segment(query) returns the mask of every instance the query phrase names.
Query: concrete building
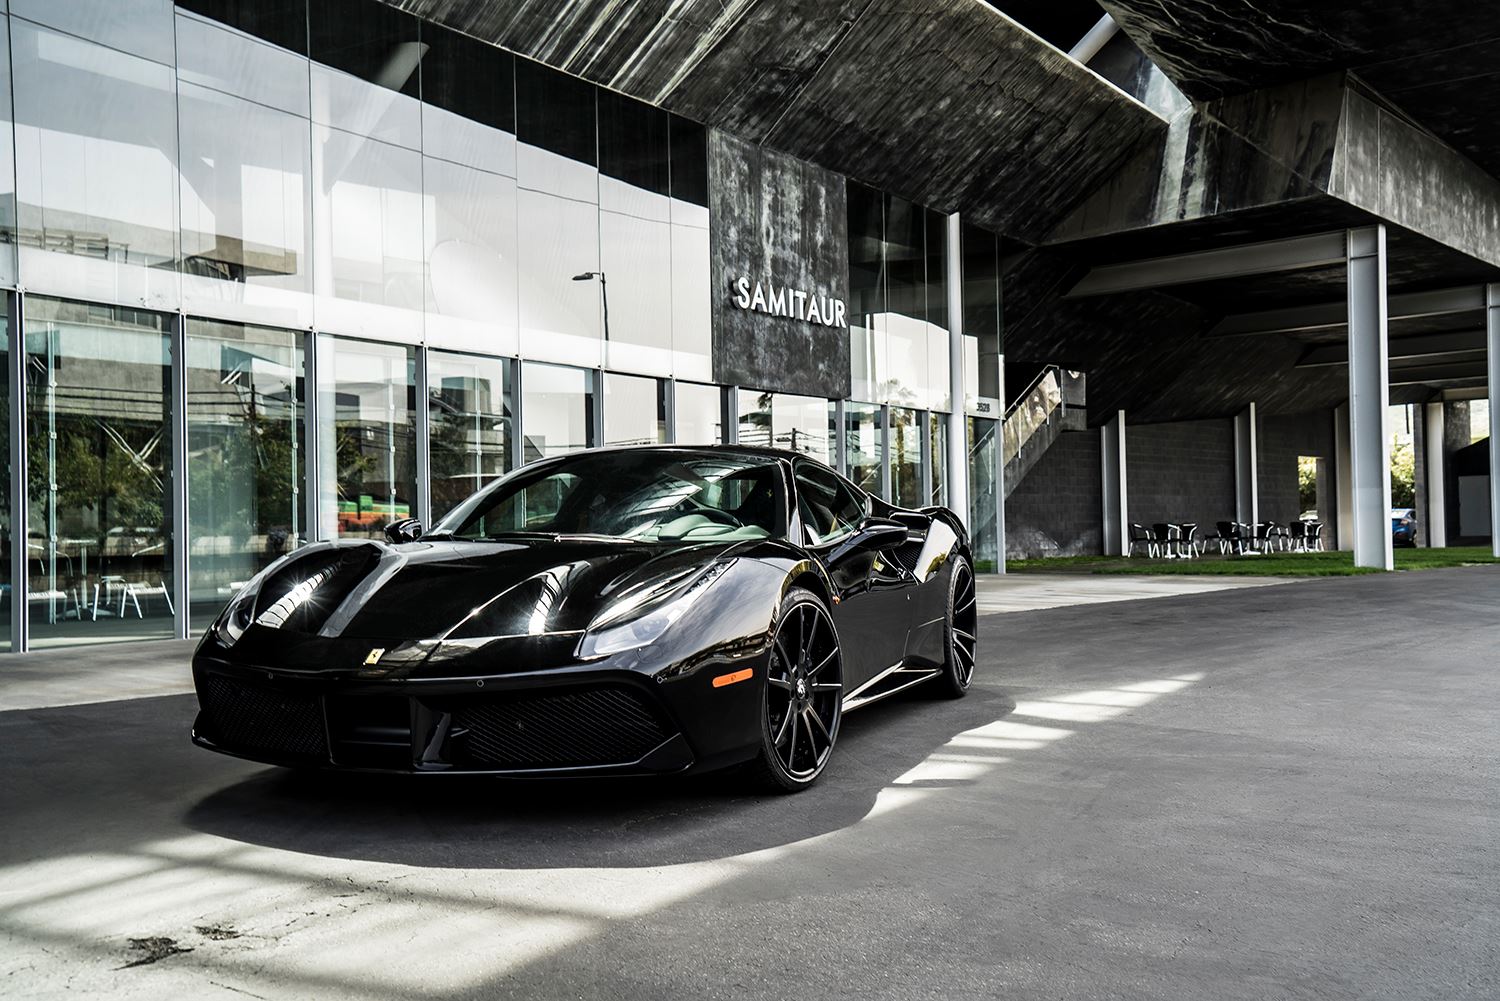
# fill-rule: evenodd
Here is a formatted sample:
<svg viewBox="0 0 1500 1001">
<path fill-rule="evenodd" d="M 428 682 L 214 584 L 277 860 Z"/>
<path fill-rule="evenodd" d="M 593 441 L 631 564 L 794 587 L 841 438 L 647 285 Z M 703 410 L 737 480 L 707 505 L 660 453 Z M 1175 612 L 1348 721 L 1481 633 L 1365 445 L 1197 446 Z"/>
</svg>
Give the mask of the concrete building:
<svg viewBox="0 0 1500 1001">
<path fill-rule="evenodd" d="M 1390 565 L 1386 403 L 1420 404 L 1421 511 L 1430 544 L 1496 539 L 1495 446 L 1459 441 L 1470 399 L 1495 400 L 1500 377 L 1500 147 L 1479 121 L 1500 87 L 1483 54 L 1488 20 L 1465 4 L 1263 2 L 1252 7 L 1136 0 L 1030 0 L 812 3 L 801 0 L 401 0 L 9 0 L 0 89 L 0 283 L 5 290 L 9 475 L 0 486 L 4 649 L 193 634 L 259 567 L 307 540 L 368 536 L 407 514 L 431 523 L 477 486 L 538 457 L 585 446 L 642 442 L 771 442 L 819 455 L 871 490 L 905 505 L 948 503 L 969 518 L 980 569 L 1003 570 L 1003 555 L 1120 551 L 1132 522 L 1297 519 L 1297 458 L 1321 459 L 1320 513 L 1362 565 Z"/>
</svg>

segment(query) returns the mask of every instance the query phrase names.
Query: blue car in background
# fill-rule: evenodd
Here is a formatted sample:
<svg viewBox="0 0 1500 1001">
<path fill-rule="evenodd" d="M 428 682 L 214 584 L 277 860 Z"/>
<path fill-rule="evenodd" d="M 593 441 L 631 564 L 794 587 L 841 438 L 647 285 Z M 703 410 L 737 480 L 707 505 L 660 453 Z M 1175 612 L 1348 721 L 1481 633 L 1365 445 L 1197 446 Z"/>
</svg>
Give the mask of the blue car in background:
<svg viewBox="0 0 1500 1001">
<path fill-rule="evenodd" d="M 1392 508 L 1391 513 L 1393 540 L 1395 546 L 1416 547 L 1416 523 L 1415 512 L 1413 508 Z"/>
</svg>

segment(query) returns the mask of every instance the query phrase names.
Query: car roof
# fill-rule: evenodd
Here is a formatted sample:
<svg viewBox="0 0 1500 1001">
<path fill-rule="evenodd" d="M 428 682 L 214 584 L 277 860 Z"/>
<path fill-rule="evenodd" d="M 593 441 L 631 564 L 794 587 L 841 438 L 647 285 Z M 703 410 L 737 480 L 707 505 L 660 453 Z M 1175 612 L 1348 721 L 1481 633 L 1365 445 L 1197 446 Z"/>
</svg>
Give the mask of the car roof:
<svg viewBox="0 0 1500 1001">
<path fill-rule="evenodd" d="M 682 444 L 652 444 L 596 447 L 549 458 L 562 458 L 590 453 L 611 452 L 681 452 L 707 454 L 721 454 L 778 458 L 789 461 L 799 459 L 817 462 L 823 465 L 829 465 L 815 456 L 789 449 L 734 443 L 696 445 Z"/>
</svg>

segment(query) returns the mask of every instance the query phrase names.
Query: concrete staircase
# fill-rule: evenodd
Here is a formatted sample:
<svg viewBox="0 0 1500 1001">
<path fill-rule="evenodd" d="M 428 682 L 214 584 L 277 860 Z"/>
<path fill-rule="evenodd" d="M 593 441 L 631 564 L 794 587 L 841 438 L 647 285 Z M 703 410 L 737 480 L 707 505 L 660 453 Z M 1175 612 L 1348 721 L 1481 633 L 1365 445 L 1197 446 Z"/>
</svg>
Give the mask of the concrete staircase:
<svg viewBox="0 0 1500 1001">
<path fill-rule="evenodd" d="M 1012 492 L 1064 431 L 1086 430 L 1086 398 L 1084 374 L 1049 365 L 1037 377 L 1026 392 L 1022 393 L 1007 410 L 1002 424 L 1003 478 L 1006 497 Z"/>
</svg>

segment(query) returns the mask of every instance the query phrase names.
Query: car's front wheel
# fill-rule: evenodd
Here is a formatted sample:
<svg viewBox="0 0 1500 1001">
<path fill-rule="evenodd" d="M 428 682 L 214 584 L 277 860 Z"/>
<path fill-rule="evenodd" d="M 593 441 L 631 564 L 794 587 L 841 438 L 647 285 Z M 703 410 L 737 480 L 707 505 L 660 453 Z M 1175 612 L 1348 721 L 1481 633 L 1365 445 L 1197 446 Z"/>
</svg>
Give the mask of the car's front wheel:
<svg viewBox="0 0 1500 1001">
<path fill-rule="evenodd" d="M 794 792 L 809 787 L 825 769 L 838 736 L 843 695 L 841 654 L 837 635 L 825 604 L 814 593 L 795 587 L 786 594 L 776 624 L 761 708 L 761 750 L 751 769 L 761 786 L 775 791 Z"/>
</svg>

